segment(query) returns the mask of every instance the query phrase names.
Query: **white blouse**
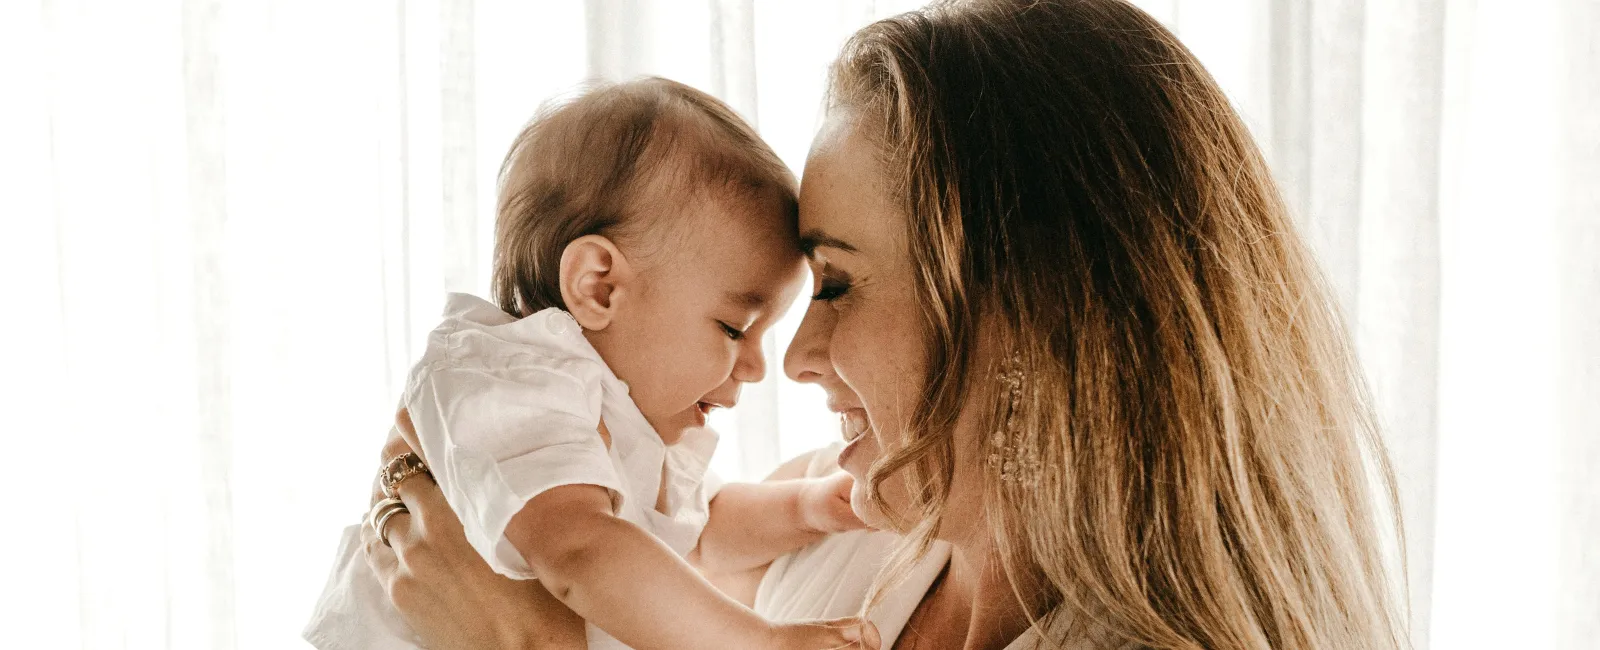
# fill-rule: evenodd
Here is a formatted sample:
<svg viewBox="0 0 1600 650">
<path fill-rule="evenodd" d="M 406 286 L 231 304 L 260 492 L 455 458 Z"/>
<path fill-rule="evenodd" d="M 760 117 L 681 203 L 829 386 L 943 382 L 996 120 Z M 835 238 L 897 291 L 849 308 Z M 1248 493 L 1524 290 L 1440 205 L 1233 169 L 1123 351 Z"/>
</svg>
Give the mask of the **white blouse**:
<svg viewBox="0 0 1600 650">
<path fill-rule="evenodd" d="M 831 619 L 858 615 L 874 579 L 887 562 L 900 537 L 888 532 L 862 530 L 828 536 L 816 543 L 784 556 L 773 562 L 758 585 L 753 608 L 764 617 L 775 620 Z M 888 590 L 867 616 L 880 632 L 883 650 L 892 649 L 913 613 L 951 558 L 951 547 L 945 542 L 935 542 L 925 557 L 916 563 L 903 581 Z M 1059 642 L 1047 643 L 1047 637 L 1059 637 L 1065 630 L 1065 617 L 1057 616 L 1051 631 L 1043 633 L 1030 629 L 1007 646 L 1006 650 L 1028 650 L 1063 647 Z M 825 476 L 838 470 L 837 457 L 842 442 L 816 452 L 805 473 L 809 477 Z"/>
</svg>

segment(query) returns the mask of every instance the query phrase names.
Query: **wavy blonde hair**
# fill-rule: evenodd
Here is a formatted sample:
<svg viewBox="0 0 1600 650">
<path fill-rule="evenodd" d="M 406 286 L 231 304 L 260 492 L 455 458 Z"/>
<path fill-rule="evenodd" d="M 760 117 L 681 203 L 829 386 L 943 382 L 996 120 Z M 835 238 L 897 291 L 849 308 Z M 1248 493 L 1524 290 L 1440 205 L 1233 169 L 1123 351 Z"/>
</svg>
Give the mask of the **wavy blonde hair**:
<svg viewBox="0 0 1600 650">
<path fill-rule="evenodd" d="M 918 524 L 898 559 L 901 568 L 926 549 L 945 513 L 956 457 L 954 423 L 973 395 L 992 395 L 984 420 L 1041 460 L 1034 484 L 1002 480 L 998 467 L 983 463 L 986 518 L 1018 600 L 1034 616 L 1069 616 L 1066 644 L 1094 637 L 1121 645 L 1156 648 L 1395 648 L 1407 646 L 1403 612 L 1384 550 L 1385 528 L 1399 535 L 1394 480 L 1356 361 L 1331 293 L 1292 223 L 1257 146 L 1213 79 L 1169 31 L 1143 12 L 1119 0 L 996 0 L 941 4 L 872 24 L 851 38 L 831 74 L 830 111 L 850 111 L 878 143 L 902 208 L 922 299 L 928 354 L 924 398 L 906 432 L 870 473 L 870 489 L 903 472 Z M 997 362 L 1012 358 L 1027 378 L 1015 408 L 996 385 Z M 900 572 L 881 575 L 878 594 Z"/>
</svg>

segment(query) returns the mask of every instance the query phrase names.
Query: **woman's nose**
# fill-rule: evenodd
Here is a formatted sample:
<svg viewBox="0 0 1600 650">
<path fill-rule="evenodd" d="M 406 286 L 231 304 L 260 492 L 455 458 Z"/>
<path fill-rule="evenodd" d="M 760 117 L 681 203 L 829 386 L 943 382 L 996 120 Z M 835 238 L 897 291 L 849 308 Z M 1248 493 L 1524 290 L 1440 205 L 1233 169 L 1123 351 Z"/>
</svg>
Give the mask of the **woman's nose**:
<svg viewBox="0 0 1600 650">
<path fill-rule="evenodd" d="M 834 312 L 824 302 L 814 301 L 808 305 L 804 318 L 784 355 L 784 371 L 789 378 L 797 382 L 814 383 L 833 373 L 828 350 L 828 345 L 832 335 Z"/>
</svg>

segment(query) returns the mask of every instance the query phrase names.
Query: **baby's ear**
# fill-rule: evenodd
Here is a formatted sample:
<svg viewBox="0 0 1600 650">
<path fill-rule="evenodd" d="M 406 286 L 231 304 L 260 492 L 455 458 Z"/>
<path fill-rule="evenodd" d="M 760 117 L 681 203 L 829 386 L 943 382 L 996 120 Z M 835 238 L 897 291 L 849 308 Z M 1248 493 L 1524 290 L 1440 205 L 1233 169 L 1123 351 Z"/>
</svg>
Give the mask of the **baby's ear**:
<svg viewBox="0 0 1600 650">
<path fill-rule="evenodd" d="M 632 271 L 625 257 L 612 241 L 600 235 L 587 235 L 570 242 L 563 251 L 560 263 L 559 285 L 562 299 L 568 311 L 585 330 L 596 331 L 605 329 L 614 317 L 616 300 L 622 287 L 632 278 Z"/>
</svg>

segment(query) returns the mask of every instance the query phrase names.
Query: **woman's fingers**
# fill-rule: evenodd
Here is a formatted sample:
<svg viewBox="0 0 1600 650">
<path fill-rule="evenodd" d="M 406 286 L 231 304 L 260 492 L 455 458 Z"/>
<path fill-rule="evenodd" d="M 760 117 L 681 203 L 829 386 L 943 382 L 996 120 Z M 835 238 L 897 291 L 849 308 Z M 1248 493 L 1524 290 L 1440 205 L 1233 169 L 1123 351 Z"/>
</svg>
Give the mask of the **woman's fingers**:
<svg viewBox="0 0 1600 650">
<path fill-rule="evenodd" d="M 376 505 L 380 501 L 386 497 L 382 488 L 382 481 L 380 476 L 374 476 L 371 486 L 371 492 L 369 500 L 369 508 Z"/>
<path fill-rule="evenodd" d="M 416 454 L 426 462 L 426 458 L 422 453 L 415 430 L 407 409 L 402 408 L 397 412 L 395 422 L 395 431 L 406 444 L 406 449 L 400 452 L 410 451 Z"/>
<path fill-rule="evenodd" d="M 418 525 L 424 530 L 442 526 L 447 530 L 452 524 L 459 529 L 459 523 L 439 487 L 426 475 L 415 475 L 401 481 L 395 488 L 397 495 L 405 504 L 410 514 L 418 520 Z"/>
<path fill-rule="evenodd" d="M 404 510 L 390 515 L 383 522 L 383 540 L 372 526 L 362 526 L 361 536 L 367 562 L 390 598 L 397 605 L 414 600 L 418 583 L 414 573 L 419 566 L 430 566 L 430 550 L 424 545 L 425 529 L 422 513 L 434 512 L 436 517 L 453 521 L 453 515 L 438 488 L 426 474 L 417 474 L 404 479 L 393 489 L 404 505 Z M 407 453 L 415 453 L 405 434 L 410 433 L 411 425 L 408 415 L 402 409 L 390 430 L 381 453 L 381 462 L 387 465 L 392 459 Z M 372 483 L 371 503 L 375 505 L 386 497 L 381 470 Z"/>
<path fill-rule="evenodd" d="M 415 541 L 420 538 L 420 531 L 414 528 L 418 519 L 409 510 L 392 515 L 386 523 L 384 532 L 389 543 L 389 547 L 399 554 L 412 548 Z M 382 539 L 378 542 L 382 546 Z"/>
<path fill-rule="evenodd" d="M 394 550 L 384 545 L 370 526 L 362 525 L 361 530 L 361 538 L 367 561 L 369 565 L 382 584 L 387 585 L 391 582 L 398 570 L 398 558 Z M 388 525 L 392 526 L 396 524 L 392 518 Z"/>
<path fill-rule="evenodd" d="M 385 464 L 399 456 L 409 453 L 414 453 L 421 457 L 421 453 L 414 448 L 415 433 L 408 413 L 404 408 L 397 411 L 395 424 L 391 428 L 382 450 L 381 462 Z M 425 476 L 414 475 L 401 481 L 395 488 L 397 494 L 413 513 L 417 512 L 416 501 L 427 500 L 428 495 L 418 496 L 419 484 L 427 486 L 437 493 L 437 487 L 429 479 Z M 387 496 L 384 492 L 383 480 L 380 472 L 379 476 L 374 479 L 371 503 L 375 504 Z M 441 493 L 438 500 L 442 502 Z"/>
<path fill-rule="evenodd" d="M 407 453 L 414 453 L 412 448 L 402 433 L 397 423 L 390 429 L 383 448 L 380 463 L 386 463 L 394 457 Z"/>
</svg>

